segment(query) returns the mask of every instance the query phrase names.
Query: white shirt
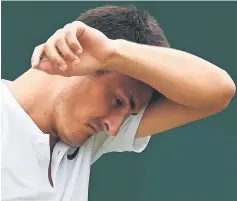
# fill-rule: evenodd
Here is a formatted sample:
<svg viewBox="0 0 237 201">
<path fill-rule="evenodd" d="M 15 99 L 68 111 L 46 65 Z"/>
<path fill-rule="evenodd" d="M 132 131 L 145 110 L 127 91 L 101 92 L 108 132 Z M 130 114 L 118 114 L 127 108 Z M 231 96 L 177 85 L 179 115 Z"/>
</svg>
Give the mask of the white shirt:
<svg viewBox="0 0 237 201">
<path fill-rule="evenodd" d="M 3 201 L 24 201 L 28 200 L 35 201 L 88 201 L 88 191 L 90 171 L 90 166 L 102 155 L 109 152 L 118 152 L 129 151 L 140 152 L 144 150 L 149 141 L 150 137 L 141 138 L 135 139 L 135 134 L 145 109 L 143 108 L 138 115 L 129 117 L 124 123 L 116 137 L 108 136 L 103 131 L 90 138 L 80 149 L 76 157 L 72 160 L 68 160 L 67 155 L 72 153 L 76 150 L 60 141 L 55 145 L 52 156 L 52 164 L 51 168 L 54 187 L 51 186 L 48 180 L 48 168 L 50 156 L 49 145 L 49 135 L 43 133 L 36 125 L 14 98 L 4 83 L 1 80 L 2 96 L 2 144 L 1 148 L 2 158 L 2 165 L 1 169 L 2 177 L 2 184 L 1 188 Z"/>
</svg>

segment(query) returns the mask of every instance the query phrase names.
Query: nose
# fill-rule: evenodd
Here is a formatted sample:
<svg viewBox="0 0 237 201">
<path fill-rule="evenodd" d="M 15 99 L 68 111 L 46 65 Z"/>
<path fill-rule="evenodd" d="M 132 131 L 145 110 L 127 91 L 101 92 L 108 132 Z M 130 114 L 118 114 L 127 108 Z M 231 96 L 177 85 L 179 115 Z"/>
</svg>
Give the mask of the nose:
<svg viewBox="0 0 237 201">
<path fill-rule="evenodd" d="M 121 113 L 120 111 L 120 114 L 114 112 L 102 118 L 101 119 L 104 131 L 106 131 L 108 135 L 115 136 L 117 135 L 120 128 L 126 119 L 128 115 L 128 112 L 125 112 Z"/>
</svg>

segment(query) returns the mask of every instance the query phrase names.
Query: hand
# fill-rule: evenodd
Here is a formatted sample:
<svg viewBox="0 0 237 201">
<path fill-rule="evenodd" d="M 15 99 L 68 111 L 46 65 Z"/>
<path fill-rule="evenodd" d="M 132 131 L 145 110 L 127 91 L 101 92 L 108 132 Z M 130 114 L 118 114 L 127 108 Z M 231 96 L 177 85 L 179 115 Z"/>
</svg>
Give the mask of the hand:
<svg viewBox="0 0 237 201">
<path fill-rule="evenodd" d="M 56 74 L 68 76 L 74 76 L 81 75 L 92 74 L 99 70 L 105 70 L 107 61 L 113 53 L 113 44 L 112 40 L 108 39 L 103 33 L 95 29 L 90 27 L 80 21 L 76 21 L 67 25 L 57 31 L 48 39 L 46 43 L 40 45 L 35 48 L 31 59 L 31 63 L 32 67 L 37 69 L 42 70 L 50 74 Z M 44 61 L 49 63 L 47 65 L 43 65 Z M 43 57 L 46 61 L 39 60 Z"/>
</svg>

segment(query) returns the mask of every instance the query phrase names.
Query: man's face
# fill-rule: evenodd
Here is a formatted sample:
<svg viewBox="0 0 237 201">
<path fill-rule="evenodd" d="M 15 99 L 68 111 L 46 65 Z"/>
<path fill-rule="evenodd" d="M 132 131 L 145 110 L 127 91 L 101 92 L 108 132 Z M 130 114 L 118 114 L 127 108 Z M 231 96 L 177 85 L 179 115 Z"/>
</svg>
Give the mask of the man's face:
<svg viewBox="0 0 237 201">
<path fill-rule="evenodd" d="M 134 79 L 119 73 L 112 72 L 104 75 L 95 76 L 75 77 L 67 78 L 64 88 L 57 97 L 54 107 L 54 111 L 52 115 L 53 121 L 54 122 L 53 129 L 62 141 L 72 146 L 80 146 L 86 142 L 88 138 L 89 138 L 102 130 L 106 131 L 110 135 L 116 135 L 125 120 L 131 115 L 138 113 L 141 109 L 150 99 L 152 95 L 152 88 Z"/>
</svg>

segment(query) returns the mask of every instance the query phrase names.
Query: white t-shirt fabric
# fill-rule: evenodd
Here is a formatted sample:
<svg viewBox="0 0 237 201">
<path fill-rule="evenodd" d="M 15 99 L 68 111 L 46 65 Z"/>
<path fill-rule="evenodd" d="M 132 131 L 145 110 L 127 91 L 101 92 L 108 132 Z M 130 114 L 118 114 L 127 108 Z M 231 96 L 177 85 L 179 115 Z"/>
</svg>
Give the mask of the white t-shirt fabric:
<svg viewBox="0 0 237 201">
<path fill-rule="evenodd" d="M 80 148 L 78 153 L 73 160 L 68 160 L 67 155 L 72 153 L 76 150 L 60 141 L 56 143 L 52 154 L 51 173 L 54 187 L 51 186 L 48 179 L 48 167 L 50 158 L 49 139 L 49 135 L 42 132 L 14 98 L 9 90 L 3 81 L 1 81 L 2 98 L 1 99 L 2 109 L 1 154 L 2 164 L 1 169 L 2 179 L 1 183 L 2 201 L 88 201 L 88 193 L 90 170 L 90 166 L 101 156 L 106 153 L 115 152 L 133 151 L 138 153 L 143 151 L 149 142 L 150 137 L 138 138 L 136 140 L 135 135 L 137 130 L 146 106 L 140 111 L 138 115 L 129 117 L 124 123 L 119 131 L 118 135 L 114 137 L 110 136 L 103 132 L 98 133 L 92 137 Z"/>
</svg>

